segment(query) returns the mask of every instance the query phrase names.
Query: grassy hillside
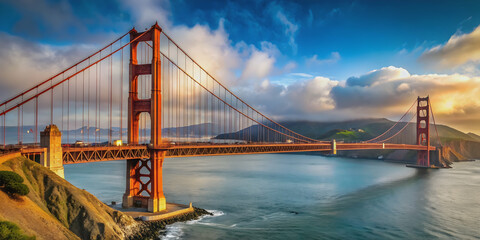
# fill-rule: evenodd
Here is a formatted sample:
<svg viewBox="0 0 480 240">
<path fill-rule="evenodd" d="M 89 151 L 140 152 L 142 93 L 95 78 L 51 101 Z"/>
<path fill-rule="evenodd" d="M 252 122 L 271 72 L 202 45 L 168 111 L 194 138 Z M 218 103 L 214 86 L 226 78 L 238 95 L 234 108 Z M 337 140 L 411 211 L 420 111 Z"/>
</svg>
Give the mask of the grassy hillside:
<svg viewBox="0 0 480 240">
<path fill-rule="evenodd" d="M 473 139 L 476 141 L 480 141 L 480 136 L 476 134 L 470 132 L 466 134 L 468 135 Z"/>
<path fill-rule="evenodd" d="M 127 228 L 136 225 L 135 221 L 130 217 L 108 207 L 88 192 L 77 188 L 44 167 L 23 157 L 19 157 L 7 161 L 0 165 L 0 170 L 4 170 L 16 172 L 25 179 L 24 183 L 29 187 L 31 193 L 19 200 L 12 199 L 2 191 L 0 191 L 0 220 L 7 220 L 16 224 L 28 235 L 33 235 L 40 239 L 121 239 L 125 237 Z"/>
<path fill-rule="evenodd" d="M 383 133 L 396 123 L 387 119 L 382 118 L 380 119 L 365 119 L 336 122 L 289 121 L 279 123 L 287 128 L 295 132 L 314 139 L 330 141 L 334 139 L 338 141 L 351 142 L 357 142 L 369 140 Z M 439 146 L 439 142 L 437 136 L 437 129 L 441 144 L 446 148 L 442 155 L 446 161 L 458 161 L 476 158 L 480 158 L 480 143 L 480 136 L 472 133 L 467 134 L 445 125 L 431 126 L 431 144 L 434 146 Z M 385 159 L 408 162 L 414 162 L 416 159 L 416 151 L 394 150 L 373 150 L 369 151 L 349 151 L 339 152 L 339 155 L 350 157 L 367 158 L 377 158 L 381 156 Z M 258 125 L 255 125 L 234 133 L 224 134 L 220 134 L 215 138 L 222 139 L 243 139 L 244 136 L 253 141 L 276 141 L 270 135 L 270 140 L 264 135 L 260 135 L 260 139 L 257 138 L 259 130 Z M 416 144 L 416 124 L 410 124 L 397 136 L 388 141 L 395 143 Z"/>
<path fill-rule="evenodd" d="M 364 119 L 336 122 L 324 122 L 302 121 L 293 121 L 279 122 L 284 126 L 289 129 L 310 138 L 321 140 L 333 140 L 331 139 L 350 141 L 364 141 L 375 137 L 383 133 L 396 123 L 384 118 L 378 119 Z M 467 134 L 445 125 L 438 125 L 437 128 L 440 138 L 443 140 L 453 139 L 471 141 L 480 141 L 480 136 L 473 134 Z M 216 137 L 219 139 L 239 139 L 240 136 L 247 136 L 251 134 L 250 138 L 254 141 L 268 141 L 268 139 L 257 139 L 258 125 L 255 125 L 239 131 L 235 133 L 221 134 Z M 397 137 L 401 139 L 403 135 L 408 135 L 407 139 L 411 139 L 411 143 L 415 142 L 415 134 L 416 128 L 415 124 L 411 124 Z M 435 127 L 431 124 L 431 133 L 432 139 L 436 134 Z"/>
</svg>

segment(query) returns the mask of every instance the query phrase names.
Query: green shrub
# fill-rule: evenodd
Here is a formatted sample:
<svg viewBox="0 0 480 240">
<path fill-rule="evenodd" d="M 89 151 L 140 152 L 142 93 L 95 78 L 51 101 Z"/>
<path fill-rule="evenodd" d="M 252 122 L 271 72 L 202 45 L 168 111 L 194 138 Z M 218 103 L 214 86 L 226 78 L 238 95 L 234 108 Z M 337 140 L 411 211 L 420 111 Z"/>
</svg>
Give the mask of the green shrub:
<svg viewBox="0 0 480 240">
<path fill-rule="evenodd" d="M 23 196 L 28 194 L 29 193 L 29 189 L 24 183 L 23 185 L 24 180 L 21 176 L 14 172 L 8 171 L 0 171 L 0 187 L 2 187 L 2 190 L 8 194 L 12 196 L 13 195 L 18 195 Z"/>
<path fill-rule="evenodd" d="M 29 189 L 25 184 L 19 183 L 11 182 L 9 183 L 8 183 L 4 186 L 3 191 L 11 195 L 16 194 L 22 196 L 24 196 L 28 194 L 29 193 Z"/>
<path fill-rule="evenodd" d="M 20 228 L 15 224 L 11 222 L 5 221 L 0 221 L 0 239 L 4 239 L 21 240 L 31 240 L 36 239 L 34 236 L 32 237 L 27 236 L 23 234 L 22 233 Z"/>
<path fill-rule="evenodd" d="M 0 171 L 0 186 L 6 185 L 6 184 L 14 182 L 17 183 L 23 183 L 24 179 L 21 176 L 14 172 L 8 171 Z"/>
</svg>

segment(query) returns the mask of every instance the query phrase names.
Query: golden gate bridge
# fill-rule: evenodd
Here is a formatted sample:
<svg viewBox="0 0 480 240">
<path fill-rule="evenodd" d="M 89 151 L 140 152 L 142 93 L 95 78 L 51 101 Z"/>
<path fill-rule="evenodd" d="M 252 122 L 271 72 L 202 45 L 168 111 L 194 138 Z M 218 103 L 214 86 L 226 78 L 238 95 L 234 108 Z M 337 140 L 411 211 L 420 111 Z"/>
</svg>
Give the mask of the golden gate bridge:
<svg viewBox="0 0 480 240">
<path fill-rule="evenodd" d="M 322 151 L 336 154 L 337 151 L 386 149 L 418 151 L 416 167 L 431 168 L 430 153 L 438 149 L 431 145 L 430 118 L 436 126 L 429 98 L 418 97 L 402 117 L 383 133 L 369 140 L 353 143 L 330 141 L 322 141 L 296 133 L 258 111 L 231 91 L 211 75 L 156 24 L 144 32 L 137 32 L 134 28 L 108 45 L 61 72 L 10 98 L 0 104 L 1 139 L 4 151 L 10 149 L 42 164 L 63 177 L 63 164 L 69 164 L 117 160 L 127 160 L 126 189 L 123 199 L 123 207 L 131 207 L 137 202 L 152 212 L 164 210 L 166 205 L 162 182 L 162 167 L 164 158 L 246 154 Z M 40 126 L 47 128 L 39 133 Z M 16 140 L 12 132 L 16 128 Z"/>
</svg>

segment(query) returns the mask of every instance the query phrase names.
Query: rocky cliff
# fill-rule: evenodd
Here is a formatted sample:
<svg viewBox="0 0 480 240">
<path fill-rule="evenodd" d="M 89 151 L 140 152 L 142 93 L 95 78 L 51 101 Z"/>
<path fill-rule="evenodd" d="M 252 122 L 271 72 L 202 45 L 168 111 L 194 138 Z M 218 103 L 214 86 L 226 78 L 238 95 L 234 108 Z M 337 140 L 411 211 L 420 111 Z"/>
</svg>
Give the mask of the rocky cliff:
<svg viewBox="0 0 480 240">
<path fill-rule="evenodd" d="M 29 235 L 34 235 L 39 239 L 122 239 L 131 234 L 132 230 L 136 228 L 138 224 L 135 220 L 128 216 L 107 206 L 87 191 L 79 189 L 42 166 L 23 157 L 19 157 L 6 161 L 0 165 L 0 170 L 14 171 L 25 179 L 25 184 L 30 188 L 30 193 L 25 197 L 14 200 L 0 190 L 0 220 L 7 220 L 15 223 Z"/>
</svg>

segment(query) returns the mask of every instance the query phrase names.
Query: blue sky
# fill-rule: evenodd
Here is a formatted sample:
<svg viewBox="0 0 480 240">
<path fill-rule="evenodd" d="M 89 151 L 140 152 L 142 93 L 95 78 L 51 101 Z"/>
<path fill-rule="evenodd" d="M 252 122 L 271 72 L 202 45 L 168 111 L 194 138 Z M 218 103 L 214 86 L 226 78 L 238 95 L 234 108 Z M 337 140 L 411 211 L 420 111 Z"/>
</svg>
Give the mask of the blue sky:
<svg viewBox="0 0 480 240">
<path fill-rule="evenodd" d="M 455 126 L 462 130 L 480 132 L 480 127 L 474 127 L 480 118 L 480 100 L 472 100 L 480 91 L 476 86 L 479 80 L 480 30 L 480 1 L 240 1 L 157 1 L 147 0 L 135 1 L 119 0 L 97 1 L 37 1 L 0 1 L 0 37 L 7 47 L 0 51 L 1 56 L 21 56 L 28 53 L 20 49 L 27 45 L 36 50 L 36 58 L 42 61 L 62 59 L 37 75 L 46 76 L 73 63 L 132 28 L 142 29 L 148 27 L 156 21 L 207 69 L 258 108 L 279 119 L 296 119 L 325 120 L 370 117 L 398 117 L 416 96 L 430 94 L 437 107 L 440 121 Z M 9 71 L 0 79 L 5 88 L 11 87 L 22 68 L 12 69 L 20 64 L 35 64 L 35 62 L 17 60 L 17 64 L 0 62 L 0 69 Z M 356 77 L 369 84 L 349 85 L 347 79 Z M 201 49 L 211 49 L 212 55 L 202 52 Z M 213 41 L 195 39 L 200 35 Z"/>
</svg>

